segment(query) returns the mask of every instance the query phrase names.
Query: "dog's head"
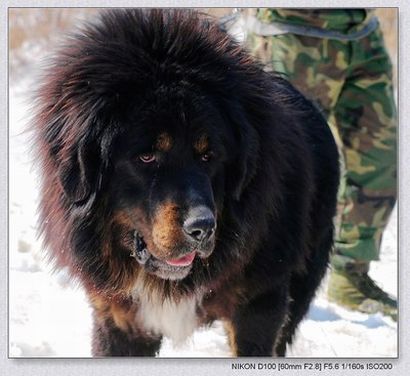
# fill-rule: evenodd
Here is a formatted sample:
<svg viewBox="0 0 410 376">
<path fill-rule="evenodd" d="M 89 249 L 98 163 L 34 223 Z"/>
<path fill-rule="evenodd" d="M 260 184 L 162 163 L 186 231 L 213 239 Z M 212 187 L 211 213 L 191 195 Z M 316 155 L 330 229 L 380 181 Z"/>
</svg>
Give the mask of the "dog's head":
<svg viewBox="0 0 410 376">
<path fill-rule="evenodd" d="M 67 162 L 60 167 L 60 176 L 66 199 L 76 207 L 76 213 L 84 219 L 84 214 L 103 204 L 106 209 L 104 216 L 95 220 L 105 222 L 105 231 L 111 232 L 111 248 L 135 259 L 128 259 L 129 263 L 137 261 L 148 272 L 165 279 L 180 279 L 187 276 L 194 264 L 206 264 L 206 259 L 213 253 L 218 235 L 218 225 L 224 213 L 224 204 L 228 200 L 238 201 L 244 186 L 244 175 L 250 173 L 244 164 L 239 171 L 239 165 L 250 158 L 239 157 L 242 140 L 239 134 L 235 135 L 231 124 L 222 116 L 220 108 L 211 103 L 206 95 L 199 95 L 186 87 L 174 87 L 163 98 L 152 103 L 147 101 L 143 112 L 131 98 L 124 99 L 121 116 L 114 120 L 116 131 L 96 137 L 89 135 L 91 148 L 78 149 Z"/>
<path fill-rule="evenodd" d="M 177 280 L 185 278 L 191 271 L 202 266 L 212 256 L 221 234 L 221 221 L 230 222 L 225 207 L 240 203 L 244 192 L 255 174 L 258 155 L 258 138 L 255 127 L 261 116 L 259 99 L 266 91 L 257 82 L 263 73 L 244 50 L 212 22 L 192 12 L 127 10 L 108 12 L 96 24 L 88 25 L 76 42 L 61 52 L 40 95 L 39 135 L 43 161 L 53 177 L 45 177 L 43 185 L 55 193 L 43 194 L 43 217 L 58 216 L 58 221 L 43 224 L 50 243 L 56 244 L 55 232 L 75 228 L 66 236 L 71 239 L 77 265 L 87 269 L 87 274 L 100 273 L 100 280 L 130 276 L 132 268 L 137 268 L 164 279 Z M 70 217 L 69 227 L 64 223 Z"/>
</svg>

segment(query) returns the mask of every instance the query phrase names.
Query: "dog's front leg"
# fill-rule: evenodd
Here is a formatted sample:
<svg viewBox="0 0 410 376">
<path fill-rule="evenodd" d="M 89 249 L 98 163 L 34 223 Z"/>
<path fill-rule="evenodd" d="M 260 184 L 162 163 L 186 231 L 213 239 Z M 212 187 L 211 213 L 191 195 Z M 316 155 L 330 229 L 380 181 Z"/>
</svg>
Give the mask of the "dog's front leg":
<svg viewBox="0 0 410 376">
<path fill-rule="evenodd" d="M 136 318 L 138 306 L 134 304 L 131 300 L 115 298 L 108 299 L 98 296 L 94 296 L 90 299 L 94 312 L 93 317 L 94 321 L 92 347 L 92 355 L 98 357 L 123 356 L 154 356 L 159 350 L 161 343 L 161 337 L 143 330 L 138 324 Z"/>
<path fill-rule="evenodd" d="M 273 291 L 258 296 L 254 298 L 246 304 L 238 307 L 234 315 L 230 321 L 226 322 L 226 328 L 228 332 L 231 349 L 235 356 L 277 356 L 274 350 L 274 346 L 280 334 L 286 319 L 288 310 L 288 292 L 284 289 Z"/>
</svg>

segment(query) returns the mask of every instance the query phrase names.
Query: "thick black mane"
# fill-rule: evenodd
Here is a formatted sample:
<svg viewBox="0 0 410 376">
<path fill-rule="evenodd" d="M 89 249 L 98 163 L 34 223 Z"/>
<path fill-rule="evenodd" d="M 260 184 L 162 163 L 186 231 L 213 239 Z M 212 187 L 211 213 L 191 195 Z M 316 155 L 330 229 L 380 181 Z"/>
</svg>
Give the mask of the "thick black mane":
<svg viewBox="0 0 410 376">
<path fill-rule="evenodd" d="M 52 258 L 58 266 L 69 266 L 72 274 L 83 283 L 91 299 L 114 298 L 129 303 L 136 282 L 145 283 L 147 291 L 158 291 L 166 298 L 178 299 L 211 290 L 210 307 L 207 319 L 222 318 L 235 322 L 246 305 L 265 296 L 280 307 L 270 319 L 285 325 L 284 315 L 290 317 L 289 330 L 282 337 L 284 342 L 289 341 L 325 271 L 331 249 L 338 177 L 337 149 L 326 123 L 314 106 L 282 78 L 268 72 L 210 18 L 188 10 L 150 10 L 129 9 L 106 11 L 95 21 L 86 25 L 68 40 L 46 72 L 46 78 L 39 92 L 34 129 L 39 160 L 42 169 L 41 228 Z M 148 274 L 142 278 L 140 267 L 130 262 L 129 252 L 123 252 L 117 241 L 120 226 L 113 214 L 119 205 L 115 200 L 115 178 L 121 184 L 115 165 L 119 155 L 128 147 L 127 139 L 153 131 L 157 118 L 174 134 L 188 132 L 193 123 L 201 123 L 203 129 L 218 136 L 225 154 L 211 180 L 217 206 L 218 228 L 214 253 L 206 263 L 197 262 L 188 276 L 179 281 L 164 280 Z"/>
</svg>

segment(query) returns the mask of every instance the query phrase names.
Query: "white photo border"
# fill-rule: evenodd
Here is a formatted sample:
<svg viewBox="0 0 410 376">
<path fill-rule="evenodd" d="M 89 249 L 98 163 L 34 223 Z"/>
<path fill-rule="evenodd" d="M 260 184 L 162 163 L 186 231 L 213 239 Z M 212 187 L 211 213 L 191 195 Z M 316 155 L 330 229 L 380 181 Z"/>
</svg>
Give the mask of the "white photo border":
<svg viewBox="0 0 410 376">
<path fill-rule="evenodd" d="M 0 41 L 1 45 L 0 54 L 1 63 L 0 70 L 2 82 L 0 96 L 1 125 L 0 130 L 0 307 L 0 368 L 7 376 L 28 375 L 43 376 L 136 375 L 181 375 L 192 374 L 197 376 L 247 374 L 270 375 L 278 371 L 267 370 L 246 371 L 232 369 L 232 363 L 255 363 L 262 362 L 296 364 L 324 362 L 320 359 L 306 359 L 262 360 L 250 358 L 246 359 L 148 359 L 144 358 L 76 359 L 9 359 L 7 354 L 8 344 L 8 198 L 8 37 L 8 9 L 15 7 L 140 7 L 263 7 L 375 7 L 397 7 L 399 15 L 398 92 L 399 126 L 399 198 L 398 202 L 399 278 L 399 339 L 399 358 L 383 361 L 393 365 L 393 369 L 388 371 L 373 371 L 378 374 L 405 375 L 410 368 L 410 335 L 406 327 L 409 321 L 410 283 L 410 235 L 410 169 L 405 161 L 410 161 L 410 128 L 405 120 L 410 118 L 410 106 L 406 104 L 410 96 L 410 68 L 403 62 L 410 61 L 410 2 L 403 0 L 390 1 L 354 0 L 286 0 L 255 1 L 233 0 L 227 1 L 209 0 L 205 1 L 193 0 L 170 0 L 166 1 L 152 0 L 3 0 L 0 5 L 1 26 Z M 346 371 L 338 370 L 306 371 L 306 375 L 343 375 Z M 372 371 L 349 370 L 349 375 L 372 375 Z M 379 360 L 354 359 L 354 363 L 373 363 Z M 325 359 L 329 363 L 342 363 L 343 359 Z M 290 369 L 281 371 L 283 375 L 298 374 Z"/>
</svg>

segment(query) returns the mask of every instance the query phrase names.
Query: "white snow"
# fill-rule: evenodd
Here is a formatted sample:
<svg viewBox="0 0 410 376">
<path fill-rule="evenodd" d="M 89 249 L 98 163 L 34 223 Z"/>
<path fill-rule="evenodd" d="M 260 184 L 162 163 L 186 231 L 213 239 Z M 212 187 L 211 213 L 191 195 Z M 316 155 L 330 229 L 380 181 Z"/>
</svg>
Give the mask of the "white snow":
<svg viewBox="0 0 410 376">
<path fill-rule="evenodd" d="M 33 74 L 28 74 L 25 78 L 11 84 L 9 102 L 10 106 L 9 141 L 9 291 L 9 353 L 11 357 L 91 357 L 91 311 L 81 287 L 71 285 L 67 274 L 64 270 L 53 273 L 43 258 L 43 251 L 36 235 L 37 178 L 31 167 L 28 137 L 23 131 L 28 118 L 29 99 L 26 94 L 33 88 Z M 398 356 L 397 341 L 397 324 L 390 319 L 379 314 L 369 315 L 348 311 L 327 301 L 325 282 L 307 316 L 299 328 L 297 338 L 288 355 L 295 357 L 394 357 Z M 164 340 L 159 356 L 164 357 L 225 357 L 230 356 L 227 340 L 220 322 L 216 322 L 211 327 L 198 329 L 187 342 L 175 348 L 168 339 Z M 397 297 L 397 217 L 395 211 L 384 236 L 380 261 L 372 263 L 371 274 L 383 288 Z"/>
</svg>

